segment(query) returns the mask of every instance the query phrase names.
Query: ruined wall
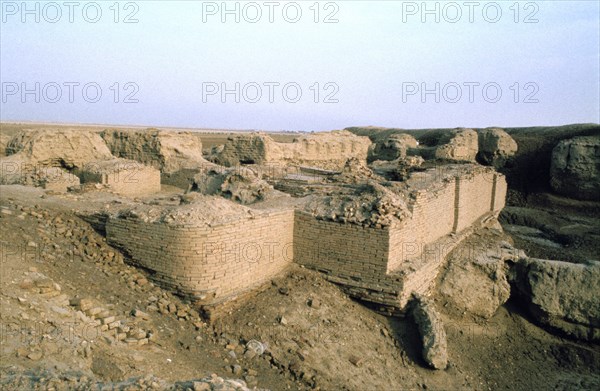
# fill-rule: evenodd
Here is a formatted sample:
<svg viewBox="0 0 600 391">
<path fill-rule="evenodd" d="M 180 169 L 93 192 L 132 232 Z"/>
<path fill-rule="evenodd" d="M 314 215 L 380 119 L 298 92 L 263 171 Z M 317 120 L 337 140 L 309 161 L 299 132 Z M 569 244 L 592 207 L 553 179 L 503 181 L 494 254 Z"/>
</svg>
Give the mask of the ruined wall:
<svg viewBox="0 0 600 391">
<path fill-rule="evenodd" d="M 302 264 L 338 275 L 348 275 L 366 279 L 373 275 L 381 277 L 398 269 L 409 259 L 432 257 L 439 258 L 444 249 L 432 248 L 431 244 L 451 233 L 461 231 L 470 226 L 483 216 L 498 212 L 503 208 L 506 191 L 506 182 L 503 175 L 492 172 L 480 172 L 473 174 L 464 174 L 449 181 L 437 182 L 435 188 L 414 192 L 415 198 L 411 205 L 412 216 L 385 229 L 366 228 L 355 225 L 317 220 L 306 213 L 296 212 L 295 243 L 295 261 Z"/>
<path fill-rule="evenodd" d="M 494 178 L 493 185 L 493 199 L 491 203 L 491 208 L 494 212 L 498 212 L 505 208 L 508 185 L 505 175 L 496 174 Z"/>
<path fill-rule="evenodd" d="M 268 152 L 277 152 L 277 143 L 270 137 L 263 133 L 257 133 L 255 134 L 244 135 L 242 134 L 229 137 L 223 147 L 222 151 L 217 155 L 215 159 L 217 163 L 230 167 L 242 164 L 260 164 L 268 162 L 273 159 Z"/>
<path fill-rule="evenodd" d="M 426 243 L 432 242 L 452 232 L 455 218 L 456 186 L 454 181 L 444 183 L 438 188 L 426 191 L 419 192 L 414 202 L 413 215 L 410 224 L 419 235 L 419 241 Z"/>
<path fill-rule="evenodd" d="M 105 161 L 90 162 L 83 167 L 79 174 L 83 183 L 98 183 L 106 186 L 112 191 L 118 194 L 133 196 L 155 193 L 161 191 L 160 172 L 155 168 L 146 166 L 138 162 L 124 159 L 113 159 Z"/>
<path fill-rule="evenodd" d="M 34 130 L 25 130 L 16 135 L 9 143 L 6 148 L 7 155 L 17 154 L 30 163 L 45 166 L 52 166 L 68 168 L 78 168 L 91 161 L 109 159 L 113 158 L 112 154 L 100 136 L 96 133 L 88 131 L 69 129 L 38 129 Z"/>
<path fill-rule="evenodd" d="M 349 277 L 359 281 L 375 280 L 377 276 L 385 274 L 388 258 L 389 233 L 387 229 L 379 229 L 316 219 L 306 212 L 296 211 L 296 216 L 294 230 L 294 262 L 299 263 L 324 272 Z"/>
<path fill-rule="evenodd" d="M 396 270 L 406 259 L 421 257 L 427 245 L 453 232 L 455 217 L 455 181 L 445 183 L 442 187 L 430 192 L 424 191 L 417 193 L 413 206 L 413 212 L 410 218 L 390 228 L 390 250 L 388 258 L 387 273 Z"/>
<path fill-rule="evenodd" d="M 156 168 L 166 173 L 170 173 L 185 169 L 193 168 L 206 163 L 202 156 L 202 145 L 200 139 L 190 132 L 177 132 L 152 129 L 144 130 L 104 130 L 101 135 L 111 152 L 116 156 L 137 161 Z"/>
<path fill-rule="evenodd" d="M 33 185 L 40 186 L 46 190 L 62 193 L 67 192 L 70 187 L 78 187 L 80 184 L 80 179 L 76 176 L 58 167 L 47 167 L 43 168 L 37 168 L 35 174 Z"/>
<path fill-rule="evenodd" d="M 464 176 L 457 179 L 457 191 L 459 196 L 456 208 L 456 219 L 453 231 L 458 232 L 472 225 L 475 220 L 485 214 L 491 212 L 491 207 L 493 195 L 493 186 L 495 174 L 491 173 L 481 173 L 481 174 L 470 176 Z"/>
<path fill-rule="evenodd" d="M 293 143 L 289 144 L 278 143 L 282 154 L 281 160 L 293 163 L 323 165 L 329 167 L 343 167 L 347 160 L 351 158 L 357 158 L 362 161 L 366 161 L 368 149 L 371 144 L 370 140 L 365 137 L 358 137 L 346 131 L 335 131 L 326 133 L 317 133 L 295 139 Z"/>
<path fill-rule="evenodd" d="M 197 300 L 197 304 L 210 305 L 226 301 L 263 283 L 282 271 L 292 262 L 293 250 L 293 210 L 263 213 L 252 219 L 244 219 L 214 226 L 173 226 L 162 223 L 148 223 L 136 218 L 111 217 L 107 222 L 106 230 L 109 243 L 124 249 L 131 257 L 136 265 L 149 270 L 154 280 L 165 287 Z"/>
<path fill-rule="evenodd" d="M 434 178 L 412 191 L 410 206 L 412 215 L 380 228 L 317 219 L 313 214 L 302 211 L 261 211 L 240 206 L 219 198 L 200 198 L 194 204 L 174 206 L 162 211 L 150 206 L 140 211 L 130 211 L 110 218 L 106 225 L 108 242 L 125 250 L 137 265 L 150 271 L 155 281 L 167 288 L 194 298 L 197 304 L 205 307 L 223 303 L 249 291 L 281 272 L 293 261 L 325 273 L 328 280 L 341 284 L 351 296 L 383 305 L 403 309 L 413 291 L 425 292 L 435 278 L 446 253 L 451 250 L 478 220 L 498 212 L 503 206 L 507 187 L 503 176 L 490 170 L 467 171 L 463 168 L 443 178 Z"/>
<path fill-rule="evenodd" d="M 238 135 L 230 137 L 214 159 L 217 163 L 228 166 L 233 166 L 241 164 L 258 164 L 273 163 L 311 165 L 327 168 L 342 168 L 347 160 L 351 158 L 357 158 L 362 161 L 366 161 L 368 149 L 371 142 L 367 137 L 358 137 L 347 131 L 337 131 L 325 133 L 319 133 L 298 137 L 291 143 L 277 143 L 265 133 L 258 133 L 246 135 Z"/>
</svg>

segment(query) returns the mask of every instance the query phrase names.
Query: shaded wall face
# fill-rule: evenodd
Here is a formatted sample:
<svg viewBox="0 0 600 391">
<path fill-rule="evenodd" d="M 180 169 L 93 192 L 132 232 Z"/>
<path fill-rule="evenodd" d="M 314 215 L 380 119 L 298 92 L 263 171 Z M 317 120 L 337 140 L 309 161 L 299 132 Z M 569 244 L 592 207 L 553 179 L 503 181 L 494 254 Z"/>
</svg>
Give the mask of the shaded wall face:
<svg viewBox="0 0 600 391">
<path fill-rule="evenodd" d="M 458 198 L 456 205 L 456 218 L 453 231 L 458 232 L 472 225 L 474 221 L 483 215 L 492 211 L 492 204 L 496 195 L 495 193 L 497 189 L 494 183 L 498 181 L 497 176 L 493 174 L 483 174 L 468 178 L 458 178 L 456 183 Z"/>
<path fill-rule="evenodd" d="M 174 227 L 163 224 L 116 218 L 109 219 L 106 227 L 108 242 L 125 250 L 136 265 L 150 270 L 153 279 L 162 286 L 195 299 L 198 304 L 210 305 L 226 301 L 263 283 L 284 270 L 293 260 L 293 211 L 282 211 L 252 219 L 211 227 Z"/>
<path fill-rule="evenodd" d="M 161 180 L 160 173 L 157 169 L 140 164 L 136 162 L 131 162 L 124 165 L 117 170 L 105 173 L 101 173 L 84 169 L 79 174 L 83 183 L 96 183 L 109 186 L 110 190 L 118 194 L 133 196 L 156 193 L 161 191 Z M 88 168 L 94 168 L 94 164 L 92 163 L 86 166 Z"/>
<path fill-rule="evenodd" d="M 385 274 L 388 260 L 388 252 L 389 234 L 386 229 L 367 228 L 352 224 L 347 224 L 318 220 L 312 216 L 303 212 L 296 212 L 294 232 L 294 262 L 299 263 L 324 272 L 353 277 L 358 281 L 371 282 L 374 276 Z"/>
<path fill-rule="evenodd" d="M 459 232 L 469 227 L 482 217 L 491 214 L 497 213 L 504 207 L 507 187 L 505 177 L 501 174 L 490 172 L 485 172 L 469 176 L 458 177 L 433 193 L 425 192 L 418 195 L 415 201 L 412 218 L 397 227 L 391 230 L 390 248 L 391 248 L 388 271 L 398 268 L 405 259 L 427 256 L 442 256 L 443 250 L 438 254 L 424 254 L 427 245 L 449 234 Z"/>
</svg>

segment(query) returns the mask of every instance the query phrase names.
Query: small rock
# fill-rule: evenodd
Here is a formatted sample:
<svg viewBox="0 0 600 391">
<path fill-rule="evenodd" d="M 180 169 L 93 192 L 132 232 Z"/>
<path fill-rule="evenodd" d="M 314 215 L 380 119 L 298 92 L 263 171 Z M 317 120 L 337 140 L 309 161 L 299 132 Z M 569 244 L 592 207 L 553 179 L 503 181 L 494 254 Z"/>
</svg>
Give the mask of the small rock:
<svg viewBox="0 0 600 391">
<path fill-rule="evenodd" d="M 286 287 L 280 287 L 279 290 L 278 290 L 280 294 L 285 295 L 289 295 L 289 289 Z"/>
<path fill-rule="evenodd" d="M 35 351 L 37 352 L 32 352 L 27 355 L 27 358 L 32 359 L 30 360 L 36 361 L 41 359 L 43 355 L 41 351 Z"/>
<path fill-rule="evenodd" d="M 321 305 L 321 304 L 320 300 L 311 298 L 311 299 L 308 300 L 308 306 L 309 306 L 316 309 L 320 307 Z"/>
<path fill-rule="evenodd" d="M 24 279 L 19 285 L 20 288 L 23 289 L 31 289 L 34 285 L 32 280 L 30 279 Z"/>
<path fill-rule="evenodd" d="M 193 382 L 193 390 L 196 391 L 210 391 L 211 389 L 211 387 L 209 383 L 201 382 Z"/>
<path fill-rule="evenodd" d="M 145 278 L 139 278 L 136 282 L 138 285 L 143 286 L 147 284 L 148 282 L 149 281 Z"/>
<path fill-rule="evenodd" d="M 358 367 L 359 366 L 360 366 L 363 360 L 363 358 L 358 356 L 352 355 L 349 357 L 349 361 L 354 365 Z"/>
<path fill-rule="evenodd" d="M 145 320 L 149 319 L 149 315 L 146 313 L 138 309 L 135 309 L 131 311 L 131 315 L 137 318 L 140 318 Z"/>
</svg>

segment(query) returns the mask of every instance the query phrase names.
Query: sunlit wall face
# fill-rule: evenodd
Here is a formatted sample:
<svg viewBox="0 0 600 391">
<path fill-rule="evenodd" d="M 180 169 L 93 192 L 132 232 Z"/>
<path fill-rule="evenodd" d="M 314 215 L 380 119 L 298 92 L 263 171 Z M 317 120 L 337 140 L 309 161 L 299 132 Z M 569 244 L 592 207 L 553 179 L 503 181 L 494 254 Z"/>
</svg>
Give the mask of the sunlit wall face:
<svg viewBox="0 0 600 391">
<path fill-rule="evenodd" d="M 0 49 L 2 91 L 1 120 L 127 124 L 187 127 L 280 130 L 329 130 L 358 124 L 408 128 L 554 125 L 583 122 L 599 122 L 599 3 L 595 1 L 517 1 L 427 2 L 385 1 L 212 2 L 192 1 L 75 2 L 1 1 L 2 15 Z"/>
</svg>

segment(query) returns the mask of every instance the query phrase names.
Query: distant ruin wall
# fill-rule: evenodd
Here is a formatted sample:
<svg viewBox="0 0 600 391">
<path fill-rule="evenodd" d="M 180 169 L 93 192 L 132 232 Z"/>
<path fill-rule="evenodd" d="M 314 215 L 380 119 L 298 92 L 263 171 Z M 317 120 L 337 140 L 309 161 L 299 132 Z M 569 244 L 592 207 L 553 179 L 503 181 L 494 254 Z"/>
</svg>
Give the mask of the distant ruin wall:
<svg viewBox="0 0 600 391">
<path fill-rule="evenodd" d="M 100 134 L 106 143 L 112 154 L 118 157 L 134 160 L 154 167 L 163 172 L 170 173 L 185 169 L 194 168 L 207 162 L 202 157 L 202 145 L 200 139 L 191 132 L 179 132 L 151 129 L 144 130 L 105 130 Z"/>
<path fill-rule="evenodd" d="M 224 145 L 216 160 L 220 164 L 227 166 L 236 166 L 242 164 L 262 164 L 274 160 L 268 156 L 268 150 L 272 150 L 276 148 L 276 142 L 266 135 L 260 134 L 251 134 L 249 135 L 238 135 L 230 137 Z"/>
<path fill-rule="evenodd" d="M 122 159 L 115 159 L 106 161 L 90 162 L 83 167 L 79 174 L 83 183 L 96 183 L 108 186 L 110 190 L 118 194 L 130 196 L 136 196 L 155 193 L 161 190 L 160 172 L 158 169 L 144 165 L 138 162 Z"/>
<path fill-rule="evenodd" d="M 327 168 L 342 168 L 348 159 L 355 158 L 366 161 L 370 140 L 366 137 L 359 137 L 345 131 L 315 134 L 299 137 L 291 143 L 278 143 L 266 134 L 260 133 L 245 135 L 238 135 L 230 137 L 215 158 L 215 162 L 228 166 L 234 166 L 242 164 L 263 164 L 267 163 L 300 164 L 310 165 Z"/>
<path fill-rule="evenodd" d="M 209 227 L 172 226 L 162 223 L 146 223 L 138 219 L 122 218 L 109 218 L 106 227 L 108 242 L 125 250 L 137 266 L 147 269 L 157 283 L 180 294 L 194 298 L 197 304 L 210 305 L 226 301 L 263 283 L 284 270 L 292 262 L 293 252 L 293 211 L 280 211 L 261 214 L 255 218 Z"/>
</svg>

